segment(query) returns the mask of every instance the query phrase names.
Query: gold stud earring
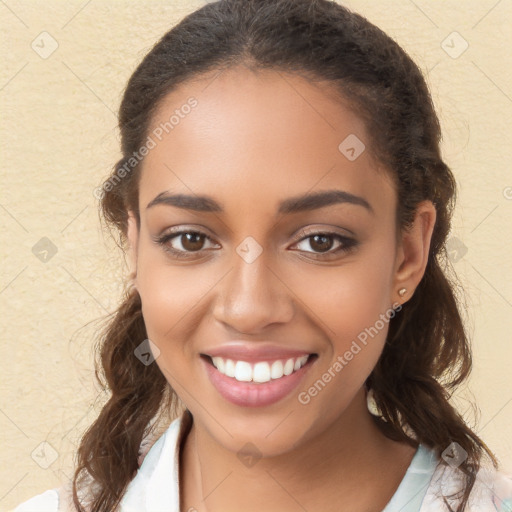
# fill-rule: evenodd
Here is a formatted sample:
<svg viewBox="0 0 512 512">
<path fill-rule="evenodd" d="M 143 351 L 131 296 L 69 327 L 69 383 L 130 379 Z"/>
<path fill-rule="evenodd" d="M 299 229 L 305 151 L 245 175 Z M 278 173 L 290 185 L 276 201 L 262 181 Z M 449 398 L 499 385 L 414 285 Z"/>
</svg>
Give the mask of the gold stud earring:
<svg viewBox="0 0 512 512">
<path fill-rule="evenodd" d="M 404 297 L 405 293 L 406 295 L 407 289 L 405 288 L 401 288 L 398 292 L 398 295 L 399 293 L 400 297 Z"/>
</svg>

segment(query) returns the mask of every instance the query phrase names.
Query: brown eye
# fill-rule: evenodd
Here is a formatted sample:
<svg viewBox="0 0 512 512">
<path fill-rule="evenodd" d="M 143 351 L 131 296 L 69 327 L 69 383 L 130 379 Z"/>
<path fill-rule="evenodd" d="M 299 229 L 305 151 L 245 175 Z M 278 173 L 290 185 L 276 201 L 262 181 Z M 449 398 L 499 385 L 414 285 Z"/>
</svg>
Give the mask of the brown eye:
<svg viewBox="0 0 512 512">
<path fill-rule="evenodd" d="M 312 249 L 316 252 L 326 252 L 332 248 L 333 244 L 332 236 L 322 234 L 318 234 L 313 236 L 309 237 L 310 241 L 310 245 Z"/>
<path fill-rule="evenodd" d="M 358 242 L 354 239 L 343 236 L 337 233 L 324 232 L 310 233 L 303 231 L 299 234 L 304 237 L 295 245 L 301 251 L 314 255 L 316 259 L 320 259 L 323 257 L 334 257 L 339 254 L 346 253 L 358 246 Z"/>
<path fill-rule="evenodd" d="M 201 232 L 190 230 L 181 230 L 166 234 L 160 237 L 155 237 L 155 242 L 162 246 L 164 250 L 170 253 L 177 258 L 184 258 L 192 256 L 196 253 L 201 254 L 205 252 L 205 249 L 214 247 L 215 245 L 211 240 L 209 236 Z M 206 241 L 209 245 L 209 246 L 205 244 Z"/>
<path fill-rule="evenodd" d="M 205 235 L 198 233 L 190 232 L 192 233 L 183 233 L 178 237 L 184 250 L 189 251 L 197 251 L 203 248 L 204 243 Z"/>
</svg>

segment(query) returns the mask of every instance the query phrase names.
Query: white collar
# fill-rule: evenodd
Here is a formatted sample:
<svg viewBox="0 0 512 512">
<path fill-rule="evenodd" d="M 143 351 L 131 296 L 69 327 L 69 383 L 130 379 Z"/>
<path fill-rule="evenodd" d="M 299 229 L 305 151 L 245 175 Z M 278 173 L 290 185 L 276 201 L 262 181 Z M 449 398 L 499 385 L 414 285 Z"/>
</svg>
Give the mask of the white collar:
<svg viewBox="0 0 512 512">
<path fill-rule="evenodd" d="M 192 418 L 189 412 L 185 411 L 183 415 L 175 419 L 153 445 L 148 452 L 134 479 L 129 484 L 121 502 L 121 512 L 180 512 L 179 475 L 179 463 L 180 449 L 183 438 L 190 430 Z M 432 480 L 432 476 L 439 461 L 432 450 L 423 445 L 419 444 L 416 452 L 398 488 L 383 512 L 390 512 L 398 509 L 404 512 L 417 512 L 424 509 L 422 505 Z"/>
<path fill-rule="evenodd" d="M 152 445 L 136 475 L 127 488 L 120 505 L 121 512 L 180 512 L 179 479 L 179 462 L 180 448 L 183 437 L 190 430 L 191 422 L 191 414 L 186 410 L 183 415 L 171 422 L 168 428 L 158 440 Z"/>
</svg>

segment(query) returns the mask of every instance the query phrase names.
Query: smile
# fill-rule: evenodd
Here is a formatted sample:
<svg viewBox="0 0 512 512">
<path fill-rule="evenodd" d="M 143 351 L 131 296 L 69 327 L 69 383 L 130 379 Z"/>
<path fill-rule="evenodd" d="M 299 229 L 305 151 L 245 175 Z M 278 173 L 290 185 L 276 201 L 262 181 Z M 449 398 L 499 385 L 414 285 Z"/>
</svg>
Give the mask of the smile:
<svg viewBox="0 0 512 512">
<path fill-rule="evenodd" d="M 244 361 L 235 361 L 231 359 L 225 359 L 221 357 L 212 357 L 212 363 L 221 374 L 234 379 L 240 382 L 246 382 L 265 383 L 274 380 L 280 379 L 284 376 L 290 375 L 304 366 L 309 359 L 309 355 L 305 355 L 297 358 L 290 358 L 286 360 L 266 361 L 258 362 L 254 364 Z"/>
<path fill-rule="evenodd" d="M 210 356 L 203 354 L 200 358 L 209 380 L 213 387 L 222 398 L 235 405 L 245 407 L 260 407 L 272 405 L 284 399 L 297 389 L 306 374 L 318 358 L 317 354 L 303 354 L 282 359 L 260 360 L 250 362 L 239 359 L 217 356 Z"/>
</svg>

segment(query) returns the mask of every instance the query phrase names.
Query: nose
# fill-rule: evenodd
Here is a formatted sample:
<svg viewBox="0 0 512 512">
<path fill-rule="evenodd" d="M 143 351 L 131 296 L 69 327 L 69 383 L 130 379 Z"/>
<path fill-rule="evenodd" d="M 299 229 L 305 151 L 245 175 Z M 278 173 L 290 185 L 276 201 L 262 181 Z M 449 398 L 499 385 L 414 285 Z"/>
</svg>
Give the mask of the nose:
<svg viewBox="0 0 512 512">
<path fill-rule="evenodd" d="M 213 311 L 215 319 L 229 328 L 239 333 L 251 334 L 262 331 L 271 324 L 283 324 L 289 322 L 294 316 L 294 305 L 293 294 L 281 275 L 270 267 L 266 258 L 262 255 L 250 263 L 235 254 L 233 260 L 234 266 L 225 279 L 221 281 Z"/>
</svg>

